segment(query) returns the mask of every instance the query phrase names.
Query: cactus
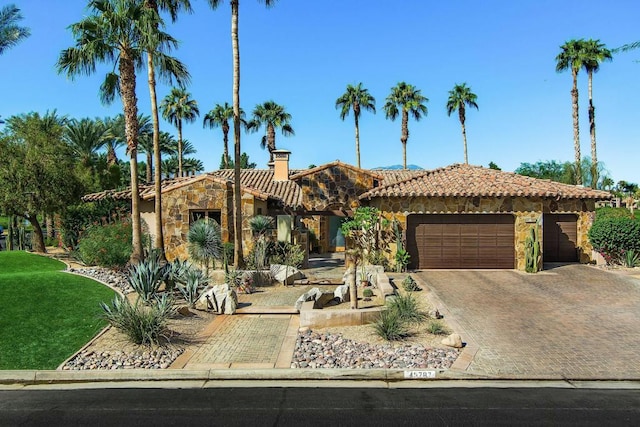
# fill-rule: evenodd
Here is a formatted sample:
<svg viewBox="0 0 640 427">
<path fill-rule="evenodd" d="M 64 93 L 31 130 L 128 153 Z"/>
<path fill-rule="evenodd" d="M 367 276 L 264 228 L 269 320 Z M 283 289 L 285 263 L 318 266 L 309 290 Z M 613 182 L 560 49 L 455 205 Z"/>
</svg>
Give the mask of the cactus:
<svg viewBox="0 0 640 427">
<path fill-rule="evenodd" d="M 541 262 L 540 243 L 538 237 L 537 227 L 533 226 L 530 230 L 529 236 L 525 240 L 525 268 L 526 272 L 532 273 L 536 273 L 540 270 Z"/>
</svg>

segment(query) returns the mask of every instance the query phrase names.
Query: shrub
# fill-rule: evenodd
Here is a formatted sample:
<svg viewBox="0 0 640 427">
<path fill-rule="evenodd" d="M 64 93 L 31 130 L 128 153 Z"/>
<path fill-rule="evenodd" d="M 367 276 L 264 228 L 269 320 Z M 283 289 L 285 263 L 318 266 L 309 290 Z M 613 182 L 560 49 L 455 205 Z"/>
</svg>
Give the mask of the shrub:
<svg viewBox="0 0 640 427">
<path fill-rule="evenodd" d="M 226 264 L 226 265 L 233 264 L 234 262 L 234 244 L 231 242 L 226 242 L 222 244 L 223 255 L 223 259 Z"/>
<path fill-rule="evenodd" d="M 416 281 L 411 277 L 413 276 L 408 275 L 402 282 L 403 289 L 408 292 L 419 291 L 422 289 L 417 285 Z"/>
<path fill-rule="evenodd" d="M 363 289 L 363 297 L 367 298 L 371 298 L 373 296 L 373 292 L 372 289 L 368 288 L 364 288 L 366 289 Z"/>
<path fill-rule="evenodd" d="M 157 344 L 166 330 L 167 319 L 174 314 L 174 309 L 171 301 L 165 294 L 162 298 L 158 299 L 150 306 L 145 306 L 138 303 L 132 304 L 124 297 L 118 296 L 113 299 L 111 306 L 104 303 L 100 303 L 103 313 L 103 317 L 114 327 L 127 335 L 135 344 Z"/>
<path fill-rule="evenodd" d="M 384 269 L 384 271 L 389 271 L 389 261 L 385 255 L 384 251 L 380 250 L 374 250 L 367 254 L 367 260 L 369 264 L 382 266 Z"/>
<path fill-rule="evenodd" d="M 163 268 L 160 264 L 158 257 L 149 257 L 130 268 L 128 274 L 128 281 L 130 285 L 139 296 L 144 303 L 150 303 L 157 293 L 162 283 L 167 276 L 167 268 Z"/>
<path fill-rule="evenodd" d="M 402 248 L 398 248 L 396 252 L 395 259 L 396 263 L 395 267 L 397 272 L 402 272 L 406 271 L 406 269 L 410 261 L 410 255 L 407 250 Z"/>
<path fill-rule="evenodd" d="M 300 267 L 304 259 L 304 251 L 299 245 L 286 242 L 278 242 L 273 245 L 273 250 L 269 261 L 273 264 L 281 264 L 294 267 Z"/>
<path fill-rule="evenodd" d="M 91 226 L 85 233 L 79 242 L 77 254 L 81 261 L 88 265 L 96 265 L 106 267 L 124 267 L 129 260 L 132 250 L 132 233 L 131 226 L 127 221 L 113 224 Z"/>
<path fill-rule="evenodd" d="M 422 322 L 427 319 L 427 315 L 420 310 L 419 303 L 411 293 L 396 295 L 388 304 L 388 311 L 396 312 L 400 319 L 408 323 L 413 323 L 417 324 Z"/>
<path fill-rule="evenodd" d="M 448 331 L 444 325 L 443 323 L 438 320 L 432 320 L 427 324 L 427 328 L 426 328 L 428 332 L 434 335 L 444 335 L 448 333 Z"/>
<path fill-rule="evenodd" d="M 596 209 L 596 220 L 607 218 L 633 218 L 633 215 L 629 209 L 625 208 L 605 207 Z"/>
<path fill-rule="evenodd" d="M 375 331 L 377 335 L 388 341 L 400 340 L 408 335 L 406 324 L 399 316 L 397 312 L 392 310 L 385 310 L 380 313 L 380 317 L 373 325 Z"/>
<path fill-rule="evenodd" d="M 640 251 L 640 221 L 635 220 L 627 217 L 605 217 L 600 219 L 595 220 L 588 234 L 589 240 L 595 250 L 603 255 L 607 262 L 621 264 L 624 262 L 624 253 L 629 250 Z"/>
</svg>

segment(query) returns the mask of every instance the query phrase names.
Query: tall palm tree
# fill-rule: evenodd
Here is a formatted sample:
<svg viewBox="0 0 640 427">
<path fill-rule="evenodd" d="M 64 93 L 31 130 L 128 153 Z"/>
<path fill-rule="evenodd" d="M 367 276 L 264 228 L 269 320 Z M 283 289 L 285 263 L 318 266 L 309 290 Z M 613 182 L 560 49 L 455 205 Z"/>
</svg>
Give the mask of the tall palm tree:
<svg viewBox="0 0 640 427">
<path fill-rule="evenodd" d="M 386 98 L 386 102 L 383 108 L 386 114 L 386 118 L 391 119 L 393 122 L 400 114 L 402 119 L 401 128 L 401 141 L 403 148 L 403 168 L 407 169 L 406 150 L 406 146 L 409 136 L 408 124 L 409 114 L 418 122 L 422 117 L 427 115 L 428 111 L 425 104 L 429 100 L 422 95 L 420 90 L 411 85 L 404 82 L 399 82 L 396 86 L 392 87 L 390 95 Z"/>
<path fill-rule="evenodd" d="M 183 122 L 194 122 L 199 114 L 198 104 L 195 100 L 191 98 L 191 94 L 182 88 L 172 88 L 171 92 L 164 98 L 160 105 L 163 117 L 175 126 L 178 131 L 178 172 L 179 176 L 183 176 L 182 163 L 183 156 L 182 151 L 182 147 L 183 135 L 182 137 Z"/>
<path fill-rule="evenodd" d="M 156 56 L 164 55 L 163 51 L 176 41 L 168 35 L 158 29 L 163 25 L 158 14 L 144 7 L 141 3 L 128 0 L 90 0 L 89 5 L 90 15 L 69 26 L 76 41 L 75 46 L 62 51 L 57 63 L 58 73 L 65 73 L 72 78 L 80 74 L 90 75 L 94 73 L 98 63 L 114 63 L 113 71 L 108 72 L 100 90 L 100 96 L 103 103 L 111 103 L 119 94 L 123 104 L 126 138 L 130 160 L 132 228 L 132 249 L 131 263 L 138 263 L 144 256 L 142 247 L 138 181 L 137 153 L 138 139 L 138 112 L 136 92 L 136 69 L 143 67 L 143 54 L 152 48 L 158 49 Z"/>
<path fill-rule="evenodd" d="M 224 147 L 223 152 L 224 169 L 229 169 L 228 138 L 228 134 L 230 129 L 229 120 L 233 120 L 233 107 L 225 102 L 224 105 L 218 104 L 204 116 L 203 127 L 215 128 L 220 127 L 223 133 L 223 143 Z M 240 108 L 240 116 L 241 124 L 246 127 L 245 112 Z"/>
<path fill-rule="evenodd" d="M 28 28 L 19 26 L 17 22 L 23 19 L 19 9 L 13 4 L 9 4 L 0 8 L 0 54 L 4 53 L 5 50 L 11 48 L 30 35 L 30 31 Z"/>
<path fill-rule="evenodd" d="M 573 39 L 566 42 L 560 47 L 561 51 L 556 58 L 556 71 L 561 72 L 570 69 L 572 74 L 573 83 L 571 92 L 573 111 L 573 127 L 574 141 L 576 180 L 576 185 L 582 185 L 582 177 L 580 172 L 581 156 L 580 149 L 579 126 L 578 94 L 577 81 L 578 74 L 585 62 L 585 41 L 582 39 L 577 40 Z"/>
<path fill-rule="evenodd" d="M 348 116 L 350 111 L 353 110 L 355 125 L 356 157 L 357 163 L 357 167 L 361 168 L 360 159 L 360 148 L 359 125 L 359 117 L 362 110 L 376 112 L 375 103 L 375 99 L 368 91 L 368 89 L 362 87 L 362 83 L 359 83 L 355 86 L 348 84 L 345 93 L 337 99 L 335 105 L 337 109 L 340 109 L 340 117 L 343 121 Z"/>
<path fill-rule="evenodd" d="M 156 87 L 155 68 L 158 68 L 160 77 L 170 82 L 175 77 L 178 84 L 183 85 L 190 79 L 185 66 L 174 58 L 166 56 L 156 57 L 155 52 L 156 48 L 152 48 L 147 51 L 147 73 L 153 124 L 152 142 L 153 146 L 153 155 L 156 165 L 161 165 L 161 137 L 159 123 Z M 166 259 L 165 255 L 162 213 L 161 169 L 156 167 L 154 177 L 155 207 L 154 211 L 155 221 L 155 232 L 154 247 L 157 251 L 161 262 Z M 173 23 L 177 20 L 178 13 L 182 10 L 188 12 L 192 11 L 189 0 L 145 0 L 144 6 L 157 14 L 160 10 L 169 12 Z M 151 158 L 147 151 L 147 173 L 151 168 Z M 163 61 L 157 61 L 156 58 L 167 59 Z M 149 182 L 149 175 L 146 180 Z"/>
<path fill-rule="evenodd" d="M 139 147 L 139 151 L 146 155 L 147 170 L 146 173 L 146 181 L 149 183 L 156 180 L 157 169 L 153 166 L 158 164 L 155 160 L 155 151 L 153 137 L 152 133 L 145 133 L 144 135 L 140 134 Z M 159 137 L 160 154 L 170 155 L 172 152 L 170 146 L 177 146 L 177 142 L 173 136 L 167 132 L 161 131 Z"/>
<path fill-rule="evenodd" d="M 268 149 L 270 156 L 270 162 L 273 162 L 273 151 L 277 149 L 275 143 L 276 129 L 279 128 L 284 136 L 296 135 L 290 123 L 292 117 L 291 114 L 287 113 L 284 107 L 272 101 L 268 101 L 264 103 L 257 105 L 252 112 L 252 118 L 247 125 L 247 129 L 253 132 L 257 131 L 261 126 L 265 126 L 265 134 L 261 140 L 261 146 Z"/>
<path fill-rule="evenodd" d="M 605 45 L 598 40 L 589 39 L 585 43 L 585 58 L 583 66 L 588 75 L 588 89 L 589 107 L 588 111 L 591 145 L 591 187 L 595 189 L 599 180 L 598 173 L 597 149 L 596 142 L 595 115 L 595 108 L 593 104 L 592 87 L 593 73 L 598 71 L 601 62 L 612 60 L 612 53 Z"/>
<path fill-rule="evenodd" d="M 138 152 L 146 154 L 146 160 L 145 165 L 146 169 L 145 174 L 145 183 L 151 183 L 152 165 L 153 143 L 153 124 L 150 117 L 139 113 L 138 118 L 139 127 L 138 132 Z"/>
<path fill-rule="evenodd" d="M 234 236 L 234 268 L 244 267 L 242 236 L 242 200 L 240 180 L 241 148 L 240 131 L 241 131 L 240 96 L 240 59 L 238 23 L 239 19 L 239 0 L 230 0 L 231 10 L 231 32 L 233 56 L 233 95 L 234 125 Z M 215 10 L 222 2 L 222 0 L 208 0 L 211 7 Z M 277 0 L 257 0 L 269 7 L 273 6 Z"/>
<path fill-rule="evenodd" d="M 478 109 L 477 101 L 477 95 L 472 92 L 470 88 L 465 83 L 461 84 L 455 84 L 453 89 L 449 93 L 449 97 L 446 105 L 448 117 L 455 111 L 458 111 L 459 118 L 461 125 L 464 150 L 464 158 L 465 164 L 468 164 L 467 144 L 465 123 L 466 117 L 466 107 Z"/>
</svg>

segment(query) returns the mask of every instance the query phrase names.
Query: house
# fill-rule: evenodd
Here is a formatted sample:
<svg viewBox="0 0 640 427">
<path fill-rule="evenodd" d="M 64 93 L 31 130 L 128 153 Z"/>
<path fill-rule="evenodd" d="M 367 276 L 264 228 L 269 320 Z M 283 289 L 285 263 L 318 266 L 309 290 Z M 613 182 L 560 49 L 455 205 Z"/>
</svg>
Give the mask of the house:
<svg viewBox="0 0 640 427">
<path fill-rule="evenodd" d="M 242 170 L 240 176 L 242 196 L 243 224 L 242 234 L 245 252 L 253 245 L 248 219 L 255 215 L 268 215 L 277 218 L 279 239 L 293 239 L 307 248 L 314 245 L 319 252 L 344 251 L 345 242 L 340 230 L 341 221 L 360 205 L 377 207 L 386 218 L 398 220 L 406 240 L 406 246 L 411 258 L 410 268 L 503 268 L 524 270 L 524 241 L 531 228 L 536 227 L 543 242 L 543 260 L 549 262 L 590 262 L 591 248 L 587 239 L 587 232 L 594 218 L 595 202 L 611 198 L 610 193 L 474 166 L 458 164 L 430 171 L 386 170 L 365 170 L 337 161 L 305 170 L 289 170 L 289 151 L 276 150 L 273 167 L 266 170 Z M 221 170 L 200 175 L 163 181 L 162 187 L 165 248 L 169 259 L 187 258 L 186 237 L 191 223 L 202 217 L 214 218 L 220 224 L 224 241 L 233 241 L 233 170 Z M 140 187 L 142 217 L 150 231 L 154 230 L 154 192 L 152 185 Z M 85 197 L 86 202 L 106 197 L 130 199 L 130 191 L 94 193 Z"/>
</svg>

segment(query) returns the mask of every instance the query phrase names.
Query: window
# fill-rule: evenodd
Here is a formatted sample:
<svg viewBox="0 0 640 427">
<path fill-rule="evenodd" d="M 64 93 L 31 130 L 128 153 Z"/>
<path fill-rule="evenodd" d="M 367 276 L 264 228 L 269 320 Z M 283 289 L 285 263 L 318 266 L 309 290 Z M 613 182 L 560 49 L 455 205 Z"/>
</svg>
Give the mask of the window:
<svg viewBox="0 0 640 427">
<path fill-rule="evenodd" d="M 202 219 L 206 218 L 214 220 L 219 224 L 221 224 L 221 211 L 195 210 L 191 210 L 189 213 L 189 223 L 190 225 L 196 221 Z"/>
</svg>

